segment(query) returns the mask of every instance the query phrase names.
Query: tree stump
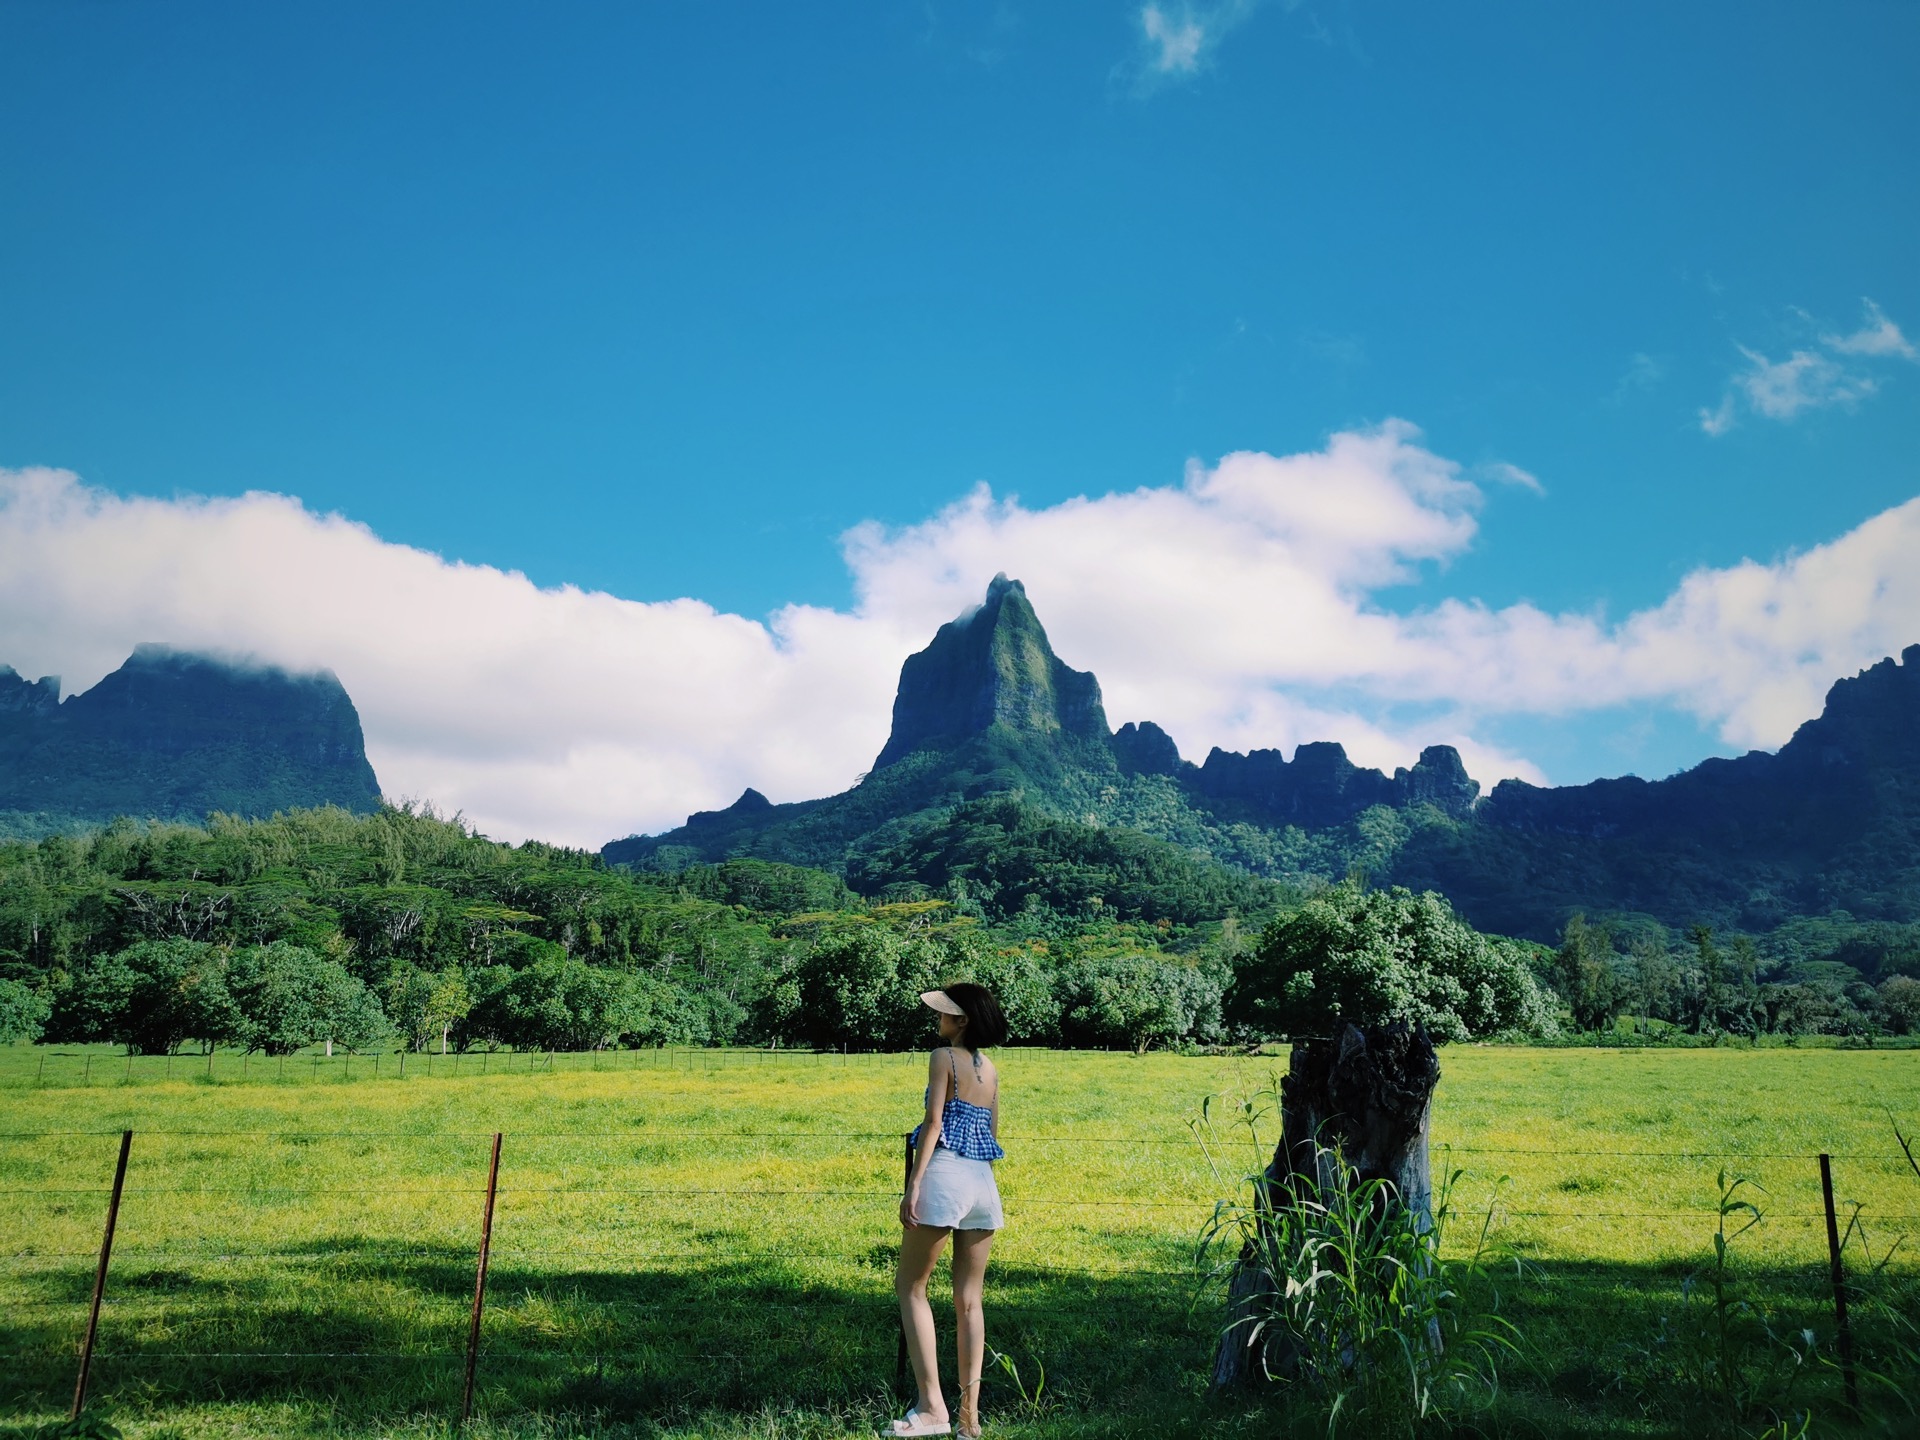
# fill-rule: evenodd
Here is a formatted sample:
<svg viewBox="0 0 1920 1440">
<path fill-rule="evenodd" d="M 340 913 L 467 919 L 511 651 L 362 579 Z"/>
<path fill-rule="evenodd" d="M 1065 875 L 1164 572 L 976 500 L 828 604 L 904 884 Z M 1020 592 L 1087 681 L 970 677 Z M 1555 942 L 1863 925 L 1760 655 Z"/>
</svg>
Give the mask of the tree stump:
<svg viewBox="0 0 1920 1440">
<path fill-rule="evenodd" d="M 1357 1184 L 1381 1178 L 1392 1183 L 1398 1203 L 1415 1212 L 1423 1229 L 1431 1223 L 1431 1181 L 1428 1142 L 1431 1097 L 1440 1075 L 1435 1049 L 1424 1029 L 1398 1022 L 1364 1029 L 1349 1024 L 1334 1038 L 1297 1041 L 1281 1089 L 1282 1134 L 1256 1191 L 1257 1223 L 1264 1229 L 1273 1225 L 1273 1210 L 1295 1198 L 1310 1198 L 1337 1182 L 1336 1151 Z M 1250 1339 L 1251 1324 L 1238 1324 L 1224 1332 L 1216 1356 L 1213 1381 L 1215 1388 L 1238 1387 L 1273 1367 L 1255 1350 L 1274 1341 Z M 1250 1241 L 1243 1250 L 1228 1289 L 1229 1321 L 1253 1314 L 1258 1298 L 1274 1290 L 1273 1278 L 1253 1260 L 1257 1249 Z"/>
</svg>

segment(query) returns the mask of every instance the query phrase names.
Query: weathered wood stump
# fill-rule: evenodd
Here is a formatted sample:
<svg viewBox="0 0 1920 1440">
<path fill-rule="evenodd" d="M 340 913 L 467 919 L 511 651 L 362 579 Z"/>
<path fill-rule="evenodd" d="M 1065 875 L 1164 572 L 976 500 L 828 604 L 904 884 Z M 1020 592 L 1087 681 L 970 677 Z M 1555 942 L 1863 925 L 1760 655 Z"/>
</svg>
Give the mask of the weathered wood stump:
<svg viewBox="0 0 1920 1440">
<path fill-rule="evenodd" d="M 1414 1212 L 1423 1229 L 1431 1223 L 1432 1188 L 1428 1148 L 1431 1097 L 1440 1076 L 1435 1050 L 1424 1029 L 1397 1023 L 1364 1029 L 1348 1024 L 1336 1037 L 1296 1042 L 1281 1090 L 1282 1135 L 1256 1194 L 1257 1225 L 1270 1228 L 1274 1209 L 1294 1199 L 1321 1195 L 1339 1180 L 1338 1153 L 1355 1185 L 1382 1178 L 1392 1183 L 1398 1203 Z M 1242 1323 L 1224 1332 L 1216 1357 L 1213 1384 L 1218 1388 L 1244 1384 L 1274 1366 L 1277 1337 L 1252 1338 L 1252 1325 Z M 1257 1313 L 1260 1296 L 1274 1291 L 1274 1278 L 1255 1262 L 1258 1247 L 1251 1240 L 1243 1249 L 1229 1288 L 1229 1320 Z"/>
</svg>

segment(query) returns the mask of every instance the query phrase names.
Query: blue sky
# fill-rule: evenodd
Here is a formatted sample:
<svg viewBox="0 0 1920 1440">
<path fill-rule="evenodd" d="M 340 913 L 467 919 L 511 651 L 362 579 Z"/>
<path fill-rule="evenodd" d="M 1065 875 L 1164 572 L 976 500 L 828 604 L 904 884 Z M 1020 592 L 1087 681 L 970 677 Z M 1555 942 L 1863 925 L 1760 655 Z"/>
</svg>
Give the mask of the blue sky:
<svg viewBox="0 0 1920 1440">
<path fill-rule="evenodd" d="M 643 602 L 689 596 L 752 619 L 794 603 L 846 611 L 858 602 L 839 536 L 864 521 L 914 526 L 984 483 L 1036 510 L 1080 496 L 1180 485 L 1185 465 L 1242 450 L 1301 455 L 1397 416 L 1483 488 L 1474 540 L 1369 591 L 1371 606 L 1412 614 L 1450 597 L 1616 619 L 1663 602 L 1687 573 L 1819 546 L 1920 493 L 1920 365 L 1870 338 L 1876 318 L 1919 333 L 1920 6 L 1891 4 L 1669 6 L 893 3 L 828 6 L 76 4 L 13 0 L 0 17 L 0 467 L 58 466 L 110 496 L 281 494 L 365 524 L 384 541 Z M 1484 734 L 1559 780 L 1635 767 L 1652 774 L 1738 740 L 1685 707 L 1599 701 L 1579 712 L 1484 714 Z"/>
</svg>

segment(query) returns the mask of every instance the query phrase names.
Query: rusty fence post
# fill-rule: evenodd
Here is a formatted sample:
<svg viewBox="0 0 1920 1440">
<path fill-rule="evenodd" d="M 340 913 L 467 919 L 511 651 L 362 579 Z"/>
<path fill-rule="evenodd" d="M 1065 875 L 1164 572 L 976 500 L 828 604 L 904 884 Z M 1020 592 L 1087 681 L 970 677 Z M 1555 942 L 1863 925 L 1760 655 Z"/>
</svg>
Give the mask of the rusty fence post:
<svg viewBox="0 0 1920 1440">
<path fill-rule="evenodd" d="M 82 1345 L 75 1391 L 70 1414 L 70 1420 L 78 1420 L 84 1408 L 99 1318 L 128 1162 L 133 1130 L 123 1130 L 91 1301 L 89 1315 Z"/>
<path fill-rule="evenodd" d="M 483 1217 L 483 1225 L 476 1272 L 476 1284 L 473 1301 L 467 1352 L 461 1419 L 462 1426 L 471 1417 L 478 1351 L 481 1332 L 485 1289 L 488 1269 L 502 1139 L 501 1133 L 496 1132 L 493 1137 Z"/>
<path fill-rule="evenodd" d="M 1830 1261 L 1830 1272 L 1846 1400 L 1849 1408 L 1857 1414 L 1859 1407 L 1857 1384 L 1852 1349 L 1852 1340 L 1847 1307 L 1844 1270 L 1833 1192 L 1830 1154 L 1823 1152 L 1818 1157 L 1820 1169 Z"/>
</svg>

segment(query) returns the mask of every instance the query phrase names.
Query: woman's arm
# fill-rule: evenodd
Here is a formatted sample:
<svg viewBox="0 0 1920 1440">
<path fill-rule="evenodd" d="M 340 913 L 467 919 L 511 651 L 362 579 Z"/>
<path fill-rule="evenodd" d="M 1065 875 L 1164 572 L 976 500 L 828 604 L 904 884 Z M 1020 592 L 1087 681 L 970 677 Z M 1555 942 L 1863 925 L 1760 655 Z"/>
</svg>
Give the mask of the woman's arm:
<svg viewBox="0 0 1920 1440">
<path fill-rule="evenodd" d="M 916 1212 L 922 1178 L 942 1133 L 943 1110 L 949 1085 L 949 1066 L 942 1064 L 943 1049 L 935 1049 L 929 1059 L 926 1111 L 920 1131 L 913 1165 L 901 1204 L 901 1218 L 904 1225 L 918 1225 Z"/>
</svg>

